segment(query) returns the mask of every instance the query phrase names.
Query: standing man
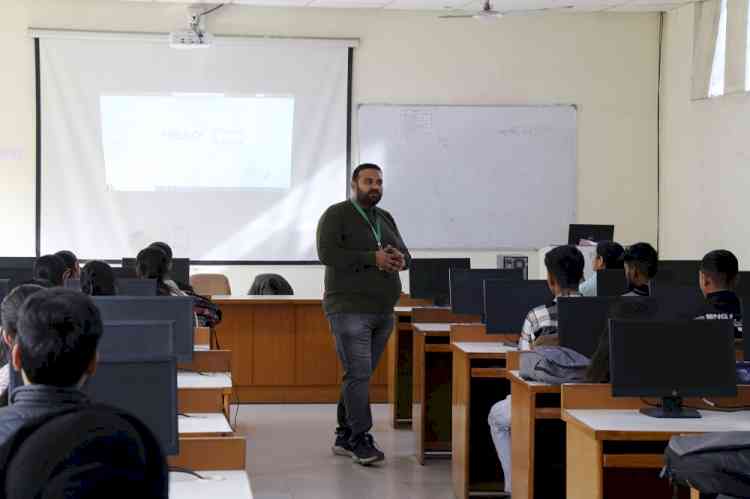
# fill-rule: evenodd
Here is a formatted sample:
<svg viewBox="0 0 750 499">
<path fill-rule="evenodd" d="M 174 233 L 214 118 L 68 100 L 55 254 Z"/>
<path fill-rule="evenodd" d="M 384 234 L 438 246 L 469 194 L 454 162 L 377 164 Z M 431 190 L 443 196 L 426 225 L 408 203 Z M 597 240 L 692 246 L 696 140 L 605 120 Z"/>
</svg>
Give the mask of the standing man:
<svg viewBox="0 0 750 499">
<path fill-rule="evenodd" d="M 317 231 L 317 247 L 320 260 L 325 266 L 325 292 L 323 306 L 336 342 L 336 350 L 344 369 L 342 389 L 338 407 L 338 425 L 333 451 L 337 455 L 351 456 L 354 461 L 364 466 L 384 460 L 384 454 L 377 447 L 369 431 L 373 425 L 369 399 L 369 381 L 385 348 L 393 327 L 393 311 L 402 290 L 398 272 L 407 268 L 411 259 L 393 218 L 388 212 L 376 207 L 383 195 L 383 178 L 381 168 L 374 164 L 361 164 L 353 171 L 351 186 L 351 199 L 329 207 L 320 219 Z"/>
</svg>

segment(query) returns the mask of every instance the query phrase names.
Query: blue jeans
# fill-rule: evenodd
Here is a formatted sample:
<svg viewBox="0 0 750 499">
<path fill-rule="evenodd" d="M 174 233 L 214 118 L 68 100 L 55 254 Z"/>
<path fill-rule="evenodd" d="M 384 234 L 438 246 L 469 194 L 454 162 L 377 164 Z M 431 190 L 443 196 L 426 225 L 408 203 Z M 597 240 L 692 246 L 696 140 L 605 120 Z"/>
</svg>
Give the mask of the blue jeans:
<svg viewBox="0 0 750 499">
<path fill-rule="evenodd" d="M 336 343 L 337 354 L 343 365 L 344 373 L 340 399 L 338 403 L 338 420 L 339 430 L 350 430 L 353 439 L 370 430 L 372 426 L 372 416 L 369 399 L 369 385 L 370 379 L 386 346 L 394 325 L 393 313 L 384 314 L 332 313 L 328 318 Z"/>
</svg>

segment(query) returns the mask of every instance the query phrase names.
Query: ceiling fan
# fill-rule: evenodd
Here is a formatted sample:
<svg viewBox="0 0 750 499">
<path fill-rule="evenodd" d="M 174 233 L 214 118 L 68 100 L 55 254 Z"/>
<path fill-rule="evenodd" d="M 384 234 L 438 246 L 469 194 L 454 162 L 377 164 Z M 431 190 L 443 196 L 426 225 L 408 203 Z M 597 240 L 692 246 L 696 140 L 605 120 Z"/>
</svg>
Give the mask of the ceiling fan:
<svg viewBox="0 0 750 499">
<path fill-rule="evenodd" d="M 507 15 L 520 15 L 550 11 L 554 11 L 572 9 L 573 5 L 558 7 L 524 10 L 502 11 L 498 11 L 493 8 L 490 0 L 485 0 L 482 8 L 480 11 L 457 14 L 453 14 L 438 16 L 443 19 L 452 19 L 473 18 L 483 20 L 490 20 L 500 18 Z"/>
</svg>

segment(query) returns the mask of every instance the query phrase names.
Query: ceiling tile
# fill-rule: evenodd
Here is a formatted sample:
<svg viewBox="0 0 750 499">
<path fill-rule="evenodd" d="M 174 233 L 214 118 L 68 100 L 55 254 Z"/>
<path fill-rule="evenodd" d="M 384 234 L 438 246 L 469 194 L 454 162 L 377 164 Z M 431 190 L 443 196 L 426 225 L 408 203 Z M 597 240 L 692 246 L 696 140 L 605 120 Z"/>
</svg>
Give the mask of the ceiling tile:
<svg viewBox="0 0 750 499">
<path fill-rule="evenodd" d="M 378 9 L 384 7 L 390 3 L 390 0 L 314 0 L 308 3 L 308 7 L 342 8 Z"/>
</svg>

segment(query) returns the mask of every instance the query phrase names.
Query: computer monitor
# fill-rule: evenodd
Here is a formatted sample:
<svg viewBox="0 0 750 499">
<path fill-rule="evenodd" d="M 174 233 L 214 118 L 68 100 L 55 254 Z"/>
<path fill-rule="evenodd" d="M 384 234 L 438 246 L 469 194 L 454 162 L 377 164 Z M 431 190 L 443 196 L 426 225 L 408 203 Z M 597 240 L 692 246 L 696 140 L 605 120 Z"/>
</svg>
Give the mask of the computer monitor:
<svg viewBox="0 0 750 499">
<path fill-rule="evenodd" d="M 530 310 L 541 305 L 549 304 L 554 300 L 546 280 L 524 280 L 520 281 L 500 280 L 486 280 L 484 284 L 485 320 L 487 334 L 517 334 L 521 332 L 524 321 Z"/>
<path fill-rule="evenodd" d="M 175 455 L 179 454 L 177 395 L 177 371 L 175 358 L 171 356 L 152 356 L 127 359 L 123 358 L 112 359 L 103 357 L 99 359 L 96 372 L 87 382 L 83 389 L 93 402 L 111 405 L 131 413 L 141 421 L 154 433 L 166 455 Z"/>
<path fill-rule="evenodd" d="M 186 363 L 192 361 L 194 345 L 194 325 L 193 302 L 191 297 L 176 297 L 168 296 L 146 297 L 110 296 L 96 296 L 92 298 L 100 311 L 103 321 L 144 321 L 163 320 L 174 321 L 175 337 L 175 352 L 178 362 Z"/>
<path fill-rule="evenodd" d="M 653 417 L 670 418 L 700 417 L 698 411 L 682 408 L 682 397 L 731 397 L 737 394 L 733 325 L 731 321 L 708 320 L 666 321 L 627 321 L 611 320 L 610 325 L 610 369 L 613 397 L 662 397 L 662 407 L 642 409 L 642 413 Z"/>
<path fill-rule="evenodd" d="M 570 224 L 569 228 L 568 245 L 579 245 L 580 241 L 584 240 L 596 242 L 605 241 L 614 241 L 614 225 L 598 225 Z"/>
<path fill-rule="evenodd" d="M 646 297 L 561 297 L 557 300 L 559 345 L 569 348 L 591 358 L 599 345 L 603 334 L 608 334 L 608 321 L 619 304 L 626 302 L 634 304 L 629 310 L 633 319 L 654 319 L 658 317 L 658 304 L 654 298 Z"/>
<path fill-rule="evenodd" d="M 136 279 L 137 275 L 134 267 L 112 267 L 113 276 L 115 277 L 115 280 L 120 279 Z"/>
<path fill-rule="evenodd" d="M 184 284 L 189 284 L 190 278 L 190 258 L 172 258 L 172 267 L 169 275 L 176 282 Z M 123 271 L 132 274 L 124 277 L 136 277 L 136 258 L 122 258 L 122 268 L 127 270 Z"/>
<path fill-rule="evenodd" d="M 656 283 L 663 283 L 675 285 L 692 286 L 697 287 L 699 280 L 699 272 L 700 262 L 696 260 L 660 260 L 658 263 L 658 270 L 652 281 Z"/>
<path fill-rule="evenodd" d="M 10 280 L 10 290 L 19 285 L 27 282 L 33 280 L 33 269 L 36 258 L 32 257 L 0 257 L 0 278 Z"/>
<path fill-rule="evenodd" d="M 115 280 L 116 290 L 116 294 L 119 296 L 157 296 L 157 283 L 156 279 L 121 278 Z"/>
<path fill-rule="evenodd" d="M 450 304 L 450 290 L 449 275 L 450 269 L 470 269 L 470 258 L 443 258 L 441 259 L 412 259 L 409 270 L 410 296 L 416 299 L 425 299 L 432 300 L 435 305 L 444 306 Z"/>
<path fill-rule="evenodd" d="M 80 279 L 76 278 L 67 278 L 64 283 L 64 288 L 69 289 L 80 292 L 82 290 L 81 281 Z"/>
<path fill-rule="evenodd" d="M 450 269 L 450 301 L 453 313 L 459 314 L 484 315 L 484 302 L 483 297 L 485 280 L 505 280 L 518 281 L 524 279 L 524 268 L 508 269 Z"/>
<path fill-rule="evenodd" d="M 629 291 L 627 280 L 623 269 L 614 269 L 606 270 L 597 271 L 597 297 L 614 297 L 621 296 Z"/>
<path fill-rule="evenodd" d="M 111 359 L 150 356 L 166 356 L 175 355 L 175 345 L 176 341 L 174 325 L 175 321 L 107 321 L 103 322 L 104 332 L 97 347 L 100 356 Z"/>
<path fill-rule="evenodd" d="M 667 320 L 690 320 L 703 315 L 709 311 L 709 307 L 705 298 L 699 288 L 697 284 L 689 285 L 682 285 L 670 282 L 655 282 L 652 282 L 652 296 L 658 301 L 660 312 L 660 318 Z"/>
<path fill-rule="evenodd" d="M 750 297 L 750 272 L 744 271 L 740 271 L 738 275 L 738 281 L 735 290 L 736 293 L 741 296 L 746 296 Z"/>
</svg>

